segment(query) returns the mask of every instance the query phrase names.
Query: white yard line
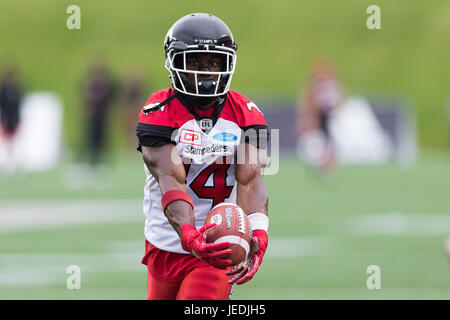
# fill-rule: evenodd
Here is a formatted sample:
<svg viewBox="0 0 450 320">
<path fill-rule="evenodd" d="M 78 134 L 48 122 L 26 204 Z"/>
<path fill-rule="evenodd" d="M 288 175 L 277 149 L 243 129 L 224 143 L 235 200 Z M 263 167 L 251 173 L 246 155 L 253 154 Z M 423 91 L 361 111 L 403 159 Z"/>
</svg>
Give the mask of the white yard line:
<svg viewBox="0 0 450 320">
<path fill-rule="evenodd" d="M 76 201 L 70 200 L 48 201 L 36 201 L 13 204 L 0 203 L 0 233 L 31 230 L 35 229 L 54 228 L 81 224 L 100 223 L 145 222 L 142 210 L 142 199 L 134 200 L 90 200 Z M 392 213 L 363 214 L 340 218 L 330 218 L 325 220 L 323 234 L 334 234 L 343 232 L 348 235 L 362 236 L 393 235 L 415 235 L 419 236 L 432 235 L 450 235 L 450 214 L 410 214 L 399 212 L 390 212 Z M 309 240 L 302 238 L 301 243 L 296 240 L 291 241 L 287 238 L 290 248 L 298 249 L 298 254 L 302 255 L 301 250 L 308 252 L 310 244 Z M 326 239 L 320 235 L 319 243 L 313 244 L 312 251 L 317 251 L 316 245 L 324 252 L 328 251 L 330 238 Z M 278 248 L 274 254 L 285 255 L 285 244 L 271 241 L 271 246 Z"/>
<path fill-rule="evenodd" d="M 315 236 L 313 237 L 302 237 L 280 238 L 270 238 L 269 244 L 265 258 L 268 259 L 273 259 L 294 258 L 310 256 L 316 256 L 327 255 L 334 252 L 336 247 L 336 241 L 333 237 L 327 236 Z"/>
<path fill-rule="evenodd" d="M 351 234 L 359 236 L 376 236 L 389 235 L 422 236 L 445 235 L 450 235 L 450 214 L 409 214 L 397 212 L 390 213 L 370 214 L 350 216 L 341 221 L 337 219 L 337 230 L 341 227 Z"/>
<path fill-rule="evenodd" d="M 78 254 L 61 254 L 57 253 L 53 254 L 45 253 L 19 254 L 0 254 L 0 289 L 3 287 L 19 287 L 44 286 L 51 284 L 60 283 L 63 287 L 69 274 L 66 273 L 68 267 L 72 265 L 80 266 L 81 272 L 81 276 L 85 279 L 95 276 L 95 273 L 122 272 L 141 272 L 145 275 L 146 267 L 140 263 L 144 251 L 140 252 L 102 253 Z"/>
<path fill-rule="evenodd" d="M 98 223 L 114 223 L 144 221 L 144 217 L 142 211 L 142 200 L 104 200 L 100 201 L 97 200 L 93 201 L 73 201 L 29 202 L 22 204 L 0 204 L 0 233 L 31 230 L 35 229 L 56 228 L 70 225 L 74 225 Z"/>
</svg>

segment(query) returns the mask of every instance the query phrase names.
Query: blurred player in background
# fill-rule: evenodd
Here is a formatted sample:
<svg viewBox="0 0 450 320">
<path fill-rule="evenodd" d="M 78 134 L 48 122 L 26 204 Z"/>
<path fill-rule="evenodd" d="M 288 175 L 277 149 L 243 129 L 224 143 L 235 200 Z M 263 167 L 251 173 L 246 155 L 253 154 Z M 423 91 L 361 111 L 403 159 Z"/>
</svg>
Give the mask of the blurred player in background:
<svg viewBox="0 0 450 320">
<path fill-rule="evenodd" d="M 94 62 L 90 67 L 83 82 L 82 89 L 82 98 L 85 108 L 86 123 L 87 127 L 85 131 L 85 147 L 88 154 L 89 163 L 94 166 L 100 164 L 105 149 L 106 141 L 106 136 L 108 121 L 112 103 L 116 95 L 116 86 L 106 66 L 103 62 Z"/>
<path fill-rule="evenodd" d="M 245 283 L 253 277 L 261 264 L 268 242 L 268 198 L 262 175 L 267 141 L 267 125 L 263 115 L 254 103 L 240 94 L 229 89 L 236 62 L 236 45 L 232 33 L 223 21 L 209 14 L 197 13 L 180 18 L 169 30 L 164 43 L 166 67 L 170 73 L 173 87 L 152 94 L 140 113 L 136 131 L 143 156 L 147 178 L 144 200 L 146 251 L 142 263 L 148 266 L 148 299 L 226 299 L 231 297 L 232 285 Z M 246 260 L 242 265 L 231 269 L 229 242 L 207 244 L 203 233 L 214 225 L 203 226 L 206 216 L 214 206 L 223 202 L 237 203 L 248 215 L 253 229 L 252 247 Z"/>
<path fill-rule="evenodd" d="M 329 126 L 331 113 L 342 105 L 345 100 L 345 92 L 336 77 L 333 65 L 327 59 L 321 58 L 314 63 L 310 82 L 306 90 L 299 99 L 297 106 L 297 112 L 298 116 L 297 121 L 298 149 L 301 158 L 309 164 L 318 168 L 320 172 L 325 174 L 334 168 L 336 161 L 335 149 L 330 134 Z"/>
<path fill-rule="evenodd" d="M 68 166 L 64 173 L 65 178 L 64 181 L 66 187 L 70 189 L 82 189 L 90 186 L 96 189 L 104 189 L 109 187 L 112 182 L 112 171 L 106 165 L 105 161 L 110 158 L 105 156 L 107 141 L 108 126 L 113 108 L 113 104 L 117 101 L 119 87 L 110 72 L 104 56 L 100 55 L 93 58 L 88 67 L 84 76 L 81 81 L 79 92 L 83 109 L 82 116 L 83 133 L 81 146 L 78 161 Z"/>
<path fill-rule="evenodd" d="M 7 170 L 11 172 L 15 171 L 14 162 L 12 158 L 14 139 L 20 122 L 20 108 L 23 92 L 22 85 L 15 65 L 10 63 L 5 66 L 0 79 L 0 135 L 6 142 L 8 154 L 11 158 L 5 162 L 7 166 Z"/>
</svg>

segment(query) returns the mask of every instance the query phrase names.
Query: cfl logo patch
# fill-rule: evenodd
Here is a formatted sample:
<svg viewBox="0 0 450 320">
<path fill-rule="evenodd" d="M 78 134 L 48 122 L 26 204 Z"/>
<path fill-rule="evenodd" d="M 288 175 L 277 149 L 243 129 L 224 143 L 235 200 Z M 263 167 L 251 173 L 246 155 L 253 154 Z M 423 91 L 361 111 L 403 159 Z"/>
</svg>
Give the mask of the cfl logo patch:
<svg viewBox="0 0 450 320">
<path fill-rule="evenodd" d="M 199 122 L 199 127 L 204 131 L 206 131 L 212 128 L 213 121 L 210 119 L 201 119 Z"/>
<path fill-rule="evenodd" d="M 180 134 L 179 141 L 181 143 L 193 145 L 197 146 L 201 146 L 202 144 L 202 137 L 201 132 L 196 131 L 187 129 L 182 129 Z"/>
</svg>

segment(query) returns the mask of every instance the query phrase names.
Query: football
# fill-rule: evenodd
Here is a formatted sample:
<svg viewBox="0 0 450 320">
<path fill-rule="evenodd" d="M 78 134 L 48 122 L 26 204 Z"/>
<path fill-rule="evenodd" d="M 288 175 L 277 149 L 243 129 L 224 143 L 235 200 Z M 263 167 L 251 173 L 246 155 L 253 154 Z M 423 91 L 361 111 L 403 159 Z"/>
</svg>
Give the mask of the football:
<svg viewBox="0 0 450 320">
<path fill-rule="evenodd" d="M 208 230 L 206 234 L 206 242 L 211 243 L 226 242 L 230 243 L 232 266 L 240 264 L 247 256 L 250 250 L 250 246 L 252 237 L 252 233 L 247 215 L 240 207 L 232 203 L 222 203 L 215 206 L 209 213 L 205 221 L 205 225 L 213 223 L 217 226 Z"/>
</svg>

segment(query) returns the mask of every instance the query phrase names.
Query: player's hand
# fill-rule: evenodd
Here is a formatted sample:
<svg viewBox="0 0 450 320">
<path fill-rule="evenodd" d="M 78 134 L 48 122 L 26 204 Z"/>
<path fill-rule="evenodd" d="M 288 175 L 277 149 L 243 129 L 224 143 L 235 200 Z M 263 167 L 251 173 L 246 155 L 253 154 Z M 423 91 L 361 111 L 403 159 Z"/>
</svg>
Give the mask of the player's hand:
<svg viewBox="0 0 450 320">
<path fill-rule="evenodd" d="M 225 268 L 233 263 L 231 259 L 225 259 L 231 255 L 232 251 L 229 247 L 230 243 L 229 242 L 213 243 L 207 243 L 204 236 L 205 231 L 216 226 L 216 224 L 209 224 L 204 226 L 197 230 L 194 226 L 185 223 L 181 228 L 181 242 L 183 250 L 190 252 L 202 260 L 218 268 Z"/>
<path fill-rule="evenodd" d="M 261 263 L 267 247 L 268 242 L 268 238 L 266 230 L 254 230 L 253 233 L 251 249 L 249 254 L 246 260 L 242 264 L 237 266 L 233 269 L 225 274 L 230 275 L 234 275 L 234 277 L 227 282 L 230 284 L 243 284 L 251 280 L 257 271 Z"/>
</svg>

